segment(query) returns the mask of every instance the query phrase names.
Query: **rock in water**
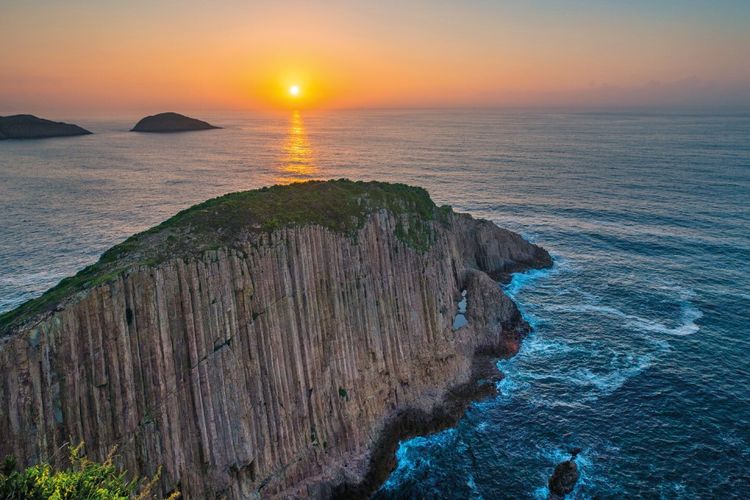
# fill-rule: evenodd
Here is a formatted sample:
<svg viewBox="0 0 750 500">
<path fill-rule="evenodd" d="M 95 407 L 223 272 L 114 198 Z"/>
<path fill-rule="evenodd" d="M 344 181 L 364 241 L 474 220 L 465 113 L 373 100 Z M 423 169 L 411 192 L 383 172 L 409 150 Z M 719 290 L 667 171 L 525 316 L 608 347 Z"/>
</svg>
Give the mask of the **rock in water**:
<svg viewBox="0 0 750 500">
<path fill-rule="evenodd" d="M 32 139 L 56 137 L 86 135 L 91 134 L 91 132 L 76 125 L 42 119 L 32 115 L 24 114 L 0 117 L 0 140 L 5 139 Z"/>
<path fill-rule="evenodd" d="M 556 500 L 564 498 L 568 494 L 572 492 L 578 480 L 579 476 L 577 465 L 573 459 L 561 463 L 556 466 L 554 471 L 548 482 L 548 486 L 550 494 L 548 498 Z"/>
<path fill-rule="evenodd" d="M 162 133 L 191 131 L 215 129 L 220 128 L 203 121 L 172 112 L 166 112 L 142 118 L 130 131 Z"/>
<path fill-rule="evenodd" d="M 23 465 L 56 458 L 63 442 L 84 442 L 92 459 L 102 459 L 115 444 L 123 465 L 135 476 L 153 475 L 162 465 L 161 488 L 164 493 L 178 486 L 185 498 L 319 498 L 332 496 L 339 487 L 365 495 L 383 479 L 375 471 L 384 458 L 383 450 L 405 433 L 432 431 L 458 414 L 451 403 L 458 388 L 473 387 L 483 372 L 476 369 L 478 359 L 514 354 L 528 326 L 515 306 L 488 274 L 550 266 L 550 254 L 514 233 L 434 204 L 424 189 L 397 184 L 340 180 L 279 186 L 226 195 L 195 206 L 105 252 L 100 260 L 41 296 L 0 317 L 0 456 L 15 455 Z M 467 289 L 466 326 L 453 331 L 457 295 Z"/>
</svg>

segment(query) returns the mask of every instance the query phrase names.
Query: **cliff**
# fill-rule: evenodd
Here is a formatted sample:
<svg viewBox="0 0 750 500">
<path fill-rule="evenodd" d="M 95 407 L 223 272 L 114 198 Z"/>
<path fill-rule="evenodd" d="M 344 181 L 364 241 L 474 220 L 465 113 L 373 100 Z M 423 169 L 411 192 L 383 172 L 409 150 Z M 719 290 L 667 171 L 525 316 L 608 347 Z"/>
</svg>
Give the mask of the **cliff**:
<svg viewBox="0 0 750 500">
<path fill-rule="evenodd" d="M 31 139 L 55 137 L 84 135 L 91 134 L 91 132 L 76 125 L 42 119 L 32 115 L 25 115 L 16 115 L 0 117 L 0 140 L 5 139 Z"/>
<path fill-rule="evenodd" d="M 203 121 L 172 112 L 167 112 L 145 117 L 136 124 L 130 131 L 162 133 L 191 131 L 215 129 L 220 128 Z"/>
<path fill-rule="evenodd" d="M 52 458 L 63 443 L 85 441 L 88 453 L 101 458 L 116 444 L 124 466 L 134 473 L 151 474 L 163 464 L 163 491 L 178 487 L 189 499 L 226 495 L 231 498 L 362 496 L 381 481 L 395 442 L 404 435 L 431 430 L 455 419 L 462 409 L 461 397 L 475 395 L 479 380 L 493 376 L 490 358 L 513 354 L 527 328 L 516 308 L 490 276 L 552 264 L 546 251 L 491 223 L 435 206 L 424 190 L 396 184 L 360 183 L 342 180 L 291 185 L 233 194 L 202 203 L 104 253 L 100 261 L 36 299 L 0 317 L 0 456 L 13 453 L 25 463 Z M 454 331 L 452 325 L 462 290 L 467 290 L 466 326 Z"/>
</svg>

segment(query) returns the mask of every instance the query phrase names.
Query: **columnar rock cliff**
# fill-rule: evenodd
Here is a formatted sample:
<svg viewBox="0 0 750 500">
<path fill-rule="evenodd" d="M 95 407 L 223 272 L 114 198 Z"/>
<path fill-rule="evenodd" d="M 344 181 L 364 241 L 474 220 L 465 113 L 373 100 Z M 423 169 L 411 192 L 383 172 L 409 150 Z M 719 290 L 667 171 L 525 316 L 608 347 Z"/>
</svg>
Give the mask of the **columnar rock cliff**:
<svg viewBox="0 0 750 500">
<path fill-rule="evenodd" d="M 327 497 L 366 478 L 384 431 L 404 412 L 419 411 L 426 415 L 445 405 L 453 388 L 475 382 L 477 356 L 512 354 L 527 326 L 492 277 L 552 263 L 546 251 L 490 223 L 434 206 L 423 190 L 397 185 L 332 181 L 252 192 L 252 205 L 243 205 L 243 192 L 200 205 L 104 254 L 100 263 L 33 302 L 0 318 L 5 334 L 0 340 L 0 455 L 13 454 L 26 463 L 55 458 L 63 443 L 84 441 L 89 454 L 101 458 L 115 444 L 124 466 L 134 474 L 153 474 L 160 465 L 164 492 L 176 487 L 189 497 Z M 462 290 L 468 291 L 467 326 L 453 331 L 452 324 Z M 308 221 L 293 209 L 301 198 L 308 207 Z M 269 222 L 265 209 L 281 213 Z"/>
</svg>

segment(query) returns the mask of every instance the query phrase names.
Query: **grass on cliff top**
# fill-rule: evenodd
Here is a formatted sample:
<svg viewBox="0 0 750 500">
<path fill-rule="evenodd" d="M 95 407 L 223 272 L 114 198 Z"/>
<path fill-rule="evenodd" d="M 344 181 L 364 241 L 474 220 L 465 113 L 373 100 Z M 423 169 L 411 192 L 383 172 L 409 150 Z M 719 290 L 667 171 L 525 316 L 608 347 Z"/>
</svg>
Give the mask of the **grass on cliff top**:
<svg viewBox="0 0 750 500">
<path fill-rule="evenodd" d="M 434 239 L 431 222 L 437 220 L 444 221 L 451 210 L 449 206 L 437 207 L 423 188 L 379 182 L 358 182 L 342 179 L 330 181 L 312 181 L 304 183 L 266 187 L 256 190 L 232 193 L 192 206 L 153 228 L 133 236 L 103 253 L 98 262 L 65 279 L 38 298 L 30 300 L 13 310 L 0 315 L 0 335 L 9 333 L 12 329 L 38 314 L 54 309 L 61 301 L 78 292 L 112 280 L 129 267 L 142 264 L 156 264 L 169 258 L 198 254 L 211 249 L 232 245 L 251 233 L 269 232 L 286 227 L 308 225 L 319 225 L 348 236 L 354 236 L 364 225 L 369 214 L 380 209 L 386 209 L 397 217 L 396 236 L 415 250 L 424 251 L 430 247 Z"/>
</svg>

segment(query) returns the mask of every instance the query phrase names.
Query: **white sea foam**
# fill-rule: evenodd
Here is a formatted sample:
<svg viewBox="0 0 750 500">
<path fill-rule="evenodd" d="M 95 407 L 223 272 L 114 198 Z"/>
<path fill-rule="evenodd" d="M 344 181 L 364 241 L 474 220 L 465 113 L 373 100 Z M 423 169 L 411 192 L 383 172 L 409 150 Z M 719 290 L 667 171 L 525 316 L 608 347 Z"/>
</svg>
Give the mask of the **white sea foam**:
<svg viewBox="0 0 750 500">
<path fill-rule="evenodd" d="M 546 277 L 565 271 L 571 270 L 573 267 L 567 260 L 560 256 L 553 255 L 553 267 L 545 269 L 535 269 L 521 273 L 514 273 L 510 282 L 503 287 L 504 292 L 513 299 L 521 290 L 539 279 Z"/>
<path fill-rule="evenodd" d="M 613 366 L 612 370 L 606 373 L 595 373 L 588 368 L 584 368 L 577 370 L 569 377 L 567 377 L 570 382 L 580 386 L 590 386 L 595 388 L 600 395 L 608 395 L 613 393 L 619 389 L 629 379 L 638 375 L 651 366 L 652 362 L 652 357 L 648 355 L 638 356 L 628 355 L 623 363 L 616 358 L 609 363 Z M 625 366 L 618 368 L 615 366 L 620 362 Z"/>
<path fill-rule="evenodd" d="M 652 366 L 654 359 L 652 354 L 632 354 L 618 355 L 594 345 L 576 345 L 549 339 L 533 334 L 522 345 L 521 351 L 517 357 L 498 361 L 498 369 L 506 376 L 496 385 L 502 399 L 509 400 L 520 395 L 527 395 L 533 399 L 534 404 L 550 407 L 577 407 L 617 391 L 630 379 L 637 376 Z M 548 399 L 541 397 L 542 392 L 532 390 L 534 385 L 550 383 L 581 389 L 572 391 L 576 394 L 574 399 L 561 398 L 556 394 Z M 529 370 L 522 367 L 528 363 L 538 367 L 554 366 L 554 369 Z M 588 365 L 580 367 L 578 363 L 570 363 L 571 358 L 589 360 Z"/>
<path fill-rule="evenodd" d="M 432 447 L 441 448 L 454 447 L 457 435 L 457 431 L 454 427 L 430 435 L 414 437 L 401 442 L 396 452 L 396 456 L 398 465 L 396 470 L 391 474 L 381 488 L 386 491 L 397 488 L 400 483 L 418 470 L 432 467 L 432 461 L 434 455 L 426 452 Z"/>
<path fill-rule="evenodd" d="M 472 473 L 469 471 L 467 475 L 467 479 L 466 484 L 470 489 L 472 493 L 471 499 L 480 500 L 484 498 L 480 493 Z"/>
<path fill-rule="evenodd" d="M 695 322 L 702 317 L 703 313 L 688 300 L 682 300 L 680 305 L 681 311 L 680 322 L 677 326 L 671 327 L 660 321 L 626 313 L 616 307 L 588 303 L 573 305 L 551 305 L 544 307 L 548 311 L 556 311 L 575 312 L 601 315 L 625 320 L 623 325 L 636 331 L 643 332 L 650 332 L 678 336 L 691 335 L 698 332 L 701 327 Z"/>
</svg>

